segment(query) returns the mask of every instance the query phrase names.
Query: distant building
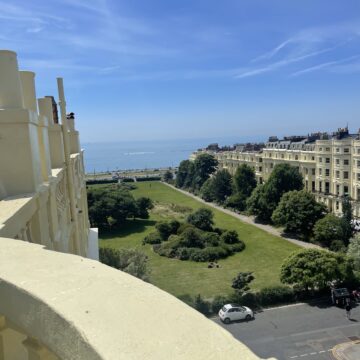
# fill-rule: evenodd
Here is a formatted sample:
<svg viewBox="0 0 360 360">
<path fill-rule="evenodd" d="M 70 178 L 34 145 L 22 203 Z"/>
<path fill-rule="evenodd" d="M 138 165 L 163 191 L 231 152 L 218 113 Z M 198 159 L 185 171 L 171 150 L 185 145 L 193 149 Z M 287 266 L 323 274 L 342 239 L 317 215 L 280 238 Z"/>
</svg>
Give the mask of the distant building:
<svg viewBox="0 0 360 360">
<path fill-rule="evenodd" d="M 304 136 L 287 136 L 280 140 L 275 136 L 271 136 L 265 144 L 247 144 L 237 145 L 234 151 L 211 151 L 218 160 L 220 168 L 228 169 L 230 173 L 234 174 L 238 166 L 244 162 L 254 168 L 258 182 L 261 183 L 266 181 L 275 165 L 281 163 L 287 163 L 298 168 L 304 179 L 304 189 L 314 193 L 317 199 L 325 204 L 329 210 L 339 215 L 342 213 L 342 196 L 349 196 L 352 200 L 354 211 L 354 216 L 360 217 L 360 133 L 350 134 L 348 128 L 340 128 L 333 133 L 315 133 Z M 194 159 L 201 153 L 210 151 L 202 150 L 192 154 L 190 159 Z"/>
</svg>

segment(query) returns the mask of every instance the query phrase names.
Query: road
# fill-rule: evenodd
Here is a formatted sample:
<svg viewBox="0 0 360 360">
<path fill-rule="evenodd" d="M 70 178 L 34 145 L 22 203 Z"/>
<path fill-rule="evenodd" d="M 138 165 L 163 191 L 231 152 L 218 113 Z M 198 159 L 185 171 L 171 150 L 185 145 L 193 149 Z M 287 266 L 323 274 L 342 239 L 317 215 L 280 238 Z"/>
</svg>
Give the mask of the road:
<svg viewBox="0 0 360 360">
<path fill-rule="evenodd" d="M 235 337 L 245 344 L 258 356 L 265 359 L 270 357 L 274 357 L 279 360 L 325 360 L 334 359 L 331 350 L 335 345 L 353 340 L 360 339 L 360 307 L 352 308 L 351 321 L 346 318 L 345 310 L 325 304 L 321 306 L 312 306 L 304 304 L 265 310 L 256 314 L 254 320 L 247 322 L 239 322 L 228 325 L 223 324 L 219 319 L 214 319 L 218 324 L 228 330 Z"/>
</svg>

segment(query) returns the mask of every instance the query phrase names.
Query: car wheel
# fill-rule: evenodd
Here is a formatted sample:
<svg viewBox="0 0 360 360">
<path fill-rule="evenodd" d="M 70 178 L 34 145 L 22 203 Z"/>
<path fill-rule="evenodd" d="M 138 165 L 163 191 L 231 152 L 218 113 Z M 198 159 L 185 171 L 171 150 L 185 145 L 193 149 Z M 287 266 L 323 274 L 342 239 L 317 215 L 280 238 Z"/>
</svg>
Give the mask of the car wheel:
<svg viewBox="0 0 360 360">
<path fill-rule="evenodd" d="M 230 324 L 230 319 L 229 318 L 225 318 L 224 321 L 225 324 Z"/>
<path fill-rule="evenodd" d="M 252 319 L 252 317 L 249 313 L 247 316 L 246 314 L 245 320 L 248 321 Z"/>
</svg>

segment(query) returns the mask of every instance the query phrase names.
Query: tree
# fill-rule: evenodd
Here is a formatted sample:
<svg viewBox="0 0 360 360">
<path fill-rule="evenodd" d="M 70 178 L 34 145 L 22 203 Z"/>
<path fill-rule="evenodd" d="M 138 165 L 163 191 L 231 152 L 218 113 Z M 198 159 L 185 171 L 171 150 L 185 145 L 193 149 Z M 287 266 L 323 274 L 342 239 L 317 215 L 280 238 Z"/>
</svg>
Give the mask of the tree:
<svg viewBox="0 0 360 360">
<path fill-rule="evenodd" d="M 353 228 L 351 223 L 352 219 L 352 207 L 351 202 L 348 196 L 344 196 L 342 203 L 342 214 L 343 214 L 341 219 L 342 221 L 342 236 L 343 234 L 342 240 L 346 246 L 348 245 L 349 241 L 353 234 Z"/>
<path fill-rule="evenodd" d="M 272 215 L 272 221 L 277 225 L 285 226 L 284 232 L 288 233 L 292 233 L 300 236 L 307 239 L 311 234 L 316 221 L 323 217 L 326 213 L 326 209 L 325 205 L 316 201 L 314 195 L 304 190 L 299 191 L 295 190 L 287 192 L 283 195 L 277 207 Z"/>
<path fill-rule="evenodd" d="M 242 295 L 242 294 L 250 289 L 249 285 L 254 279 L 253 273 L 251 272 L 239 272 L 237 276 L 232 280 L 232 286 L 236 291 L 238 295 Z"/>
<path fill-rule="evenodd" d="M 204 183 L 210 176 L 212 174 L 215 172 L 218 165 L 218 162 L 213 155 L 212 155 L 205 153 L 206 154 L 201 154 L 197 156 L 194 162 L 194 169 L 193 188 L 199 190 Z"/>
<path fill-rule="evenodd" d="M 173 173 L 169 170 L 168 170 L 164 173 L 163 177 L 163 181 L 164 181 L 168 183 L 172 181 L 170 180 L 173 180 Z"/>
<path fill-rule="evenodd" d="M 353 260 L 354 264 L 354 268 L 358 271 L 360 270 L 360 233 L 357 233 L 354 237 L 350 239 L 347 251 L 347 256 Z"/>
<path fill-rule="evenodd" d="M 283 194 L 289 191 L 296 190 L 301 190 L 303 186 L 302 176 L 299 172 L 298 168 L 290 166 L 289 164 L 277 164 L 274 168 L 267 182 L 263 185 L 257 186 L 248 200 L 248 209 L 250 213 L 254 215 L 259 219 L 263 221 L 270 221 L 273 212 L 276 208 Z"/>
<path fill-rule="evenodd" d="M 157 222 L 155 226 L 160 235 L 160 236 L 162 240 L 167 240 L 171 234 L 176 234 L 180 224 L 177 220 L 172 220 L 170 221 L 161 221 Z"/>
<path fill-rule="evenodd" d="M 232 191 L 232 179 L 230 173 L 225 169 L 223 170 L 219 170 L 210 180 L 212 184 L 211 186 L 214 198 L 214 200 L 220 203 L 223 203 L 227 197 L 231 195 Z"/>
<path fill-rule="evenodd" d="M 286 284 L 295 285 L 305 290 L 314 289 L 322 289 L 327 287 L 330 283 L 336 281 L 341 282 L 353 277 L 353 271 L 352 264 L 347 257 L 342 254 L 333 253 L 328 251 L 315 249 L 304 249 L 293 254 L 285 260 L 281 267 L 281 281 Z"/>
<path fill-rule="evenodd" d="M 251 195 L 246 202 L 246 207 L 249 213 L 256 216 L 257 220 L 264 221 L 268 221 L 271 217 L 273 211 L 272 207 L 267 202 L 266 191 L 265 184 L 259 184 L 254 190 Z"/>
<path fill-rule="evenodd" d="M 153 208 L 154 207 L 153 203 L 151 199 L 146 197 L 138 197 L 140 198 L 136 199 L 136 211 L 135 216 L 142 219 L 147 219 L 149 216 L 148 210 Z"/>
<path fill-rule="evenodd" d="M 314 240 L 324 246 L 329 247 L 333 241 L 339 240 L 343 238 L 343 234 L 342 219 L 330 213 L 323 218 L 318 220 L 315 225 L 313 230 L 314 236 Z"/>
<path fill-rule="evenodd" d="M 235 192 L 244 195 L 245 197 L 249 197 L 255 188 L 257 184 L 254 171 L 253 168 L 246 164 L 241 164 L 237 169 L 234 176 L 233 180 Z"/>
<path fill-rule="evenodd" d="M 127 219 L 138 215 L 138 208 L 135 199 L 129 191 L 125 189 L 121 189 L 117 187 L 113 188 L 103 187 L 105 188 L 92 188 L 88 189 L 89 218 L 92 226 L 102 228 L 110 226 L 120 225 Z M 111 223 L 108 222 L 108 217 L 112 217 Z"/>
<path fill-rule="evenodd" d="M 183 188 L 186 179 L 189 171 L 189 166 L 191 162 L 190 160 L 184 160 L 180 162 L 176 178 L 176 183 L 175 181 L 176 187 Z"/>
<path fill-rule="evenodd" d="M 211 202 L 215 200 L 214 188 L 212 178 L 208 178 L 202 186 L 201 189 L 200 194 L 202 198 L 203 199 L 208 202 Z"/>
<path fill-rule="evenodd" d="M 148 267 L 148 257 L 143 253 L 135 249 L 126 249 L 100 248 L 99 251 L 99 257 L 101 262 L 107 265 L 128 273 L 141 279 L 145 281 L 149 280 L 150 269 Z"/>
<path fill-rule="evenodd" d="M 210 209 L 206 208 L 199 208 L 199 209 L 192 213 L 187 217 L 187 223 L 194 225 L 197 228 L 206 231 L 211 231 L 214 223 L 213 218 L 213 213 Z"/>
<path fill-rule="evenodd" d="M 246 209 L 246 205 L 247 197 L 243 194 L 239 193 L 235 193 L 227 198 L 225 202 L 225 207 L 226 207 L 240 211 L 244 211 Z"/>
<path fill-rule="evenodd" d="M 191 162 L 188 164 L 187 174 L 184 183 L 183 188 L 193 190 L 194 186 L 195 168 L 194 162 L 193 162 L 189 161 Z"/>
</svg>

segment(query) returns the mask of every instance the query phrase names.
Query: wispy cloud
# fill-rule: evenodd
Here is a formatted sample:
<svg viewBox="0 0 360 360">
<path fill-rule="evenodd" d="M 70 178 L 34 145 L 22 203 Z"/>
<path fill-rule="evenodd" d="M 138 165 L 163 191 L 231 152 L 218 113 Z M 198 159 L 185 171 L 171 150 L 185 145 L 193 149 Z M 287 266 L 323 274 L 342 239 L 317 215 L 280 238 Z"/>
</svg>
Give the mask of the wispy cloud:
<svg viewBox="0 0 360 360">
<path fill-rule="evenodd" d="M 271 72 L 287 66 L 291 64 L 298 63 L 311 58 L 315 58 L 323 54 L 331 52 L 352 42 L 360 39 L 360 25 L 357 21 L 329 26 L 319 27 L 304 29 L 295 34 L 275 47 L 252 60 L 251 63 L 262 63 L 262 66 L 251 67 L 235 76 L 239 79 L 249 77 Z M 318 68 L 328 67 L 336 64 L 337 61 L 342 62 L 342 60 L 336 60 L 323 63 L 319 65 L 315 65 L 308 68 L 313 70 L 300 70 L 292 75 L 296 76 L 306 72 L 314 71 Z M 276 58 L 276 62 L 269 62 L 269 61 Z"/>
<path fill-rule="evenodd" d="M 273 71 L 291 64 L 294 63 L 300 62 L 306 59 L 318 56 L 319 55 L 334 50 L 337 46 L 329 48 L 328 48 L 317 51 L 304 55 L 297 57 L 292 57 L 286 58 L 283 60 L 273 63 L 270 64 L 266 66 L 258 68 L 246 70 L 236 75 L 237 76 L 234 77 L 239 79 L 257 75 L 264 73 Z"/>
<path fill-rule="evenodd" d="M 347 63 L 360 58 L 360 54 L 346 58 L 338 60 L 326 62 L 295 72 L 290 76 L 294 77 L 299 76 L 305 74 L 316 71 L 324 69 L 333 68 L 337 69 L 336 65 Z M 352 64 L 347 64 L 347 67 L 354 65 L 354 63 L 350 63 Z"/>
</svg>

